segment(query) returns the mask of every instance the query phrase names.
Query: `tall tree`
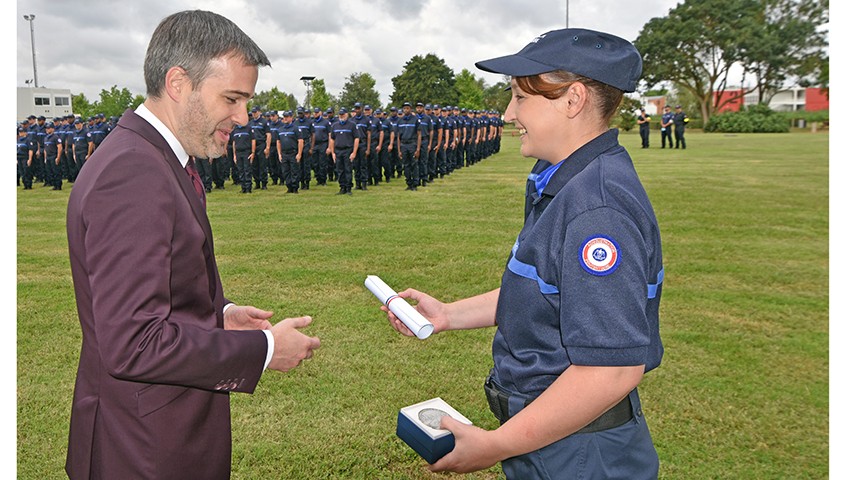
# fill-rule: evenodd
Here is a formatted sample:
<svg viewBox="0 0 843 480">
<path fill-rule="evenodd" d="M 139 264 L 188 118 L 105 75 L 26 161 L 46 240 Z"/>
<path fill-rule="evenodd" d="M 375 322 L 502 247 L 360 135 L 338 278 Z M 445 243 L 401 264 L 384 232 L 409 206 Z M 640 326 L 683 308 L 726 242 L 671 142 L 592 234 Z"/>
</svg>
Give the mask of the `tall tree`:
<svg viewBox="0 0 843 480">
<path fill-rule="evenodd" d="M 821 71 L 823 63 L 828 61 L 825 51 L 828 46 L 827 33 L 820 28 L 828 22 L 829 10 L 828 0 L 758 0 L 761 5 L 751 34 L 743 36 L 744 45 L 743 58 L 745 73 L 755 77 L 759 103 L 768 104 L 774 94 L 787 86 L 786 81 L 795 79 L 794 83 L 813 85 L 821 82 Z"/>
<path fill-rule="evenodd" d="M 485 82 L 483 79 L 477 79 L 475 75 L 464 68 L 455 78 L 454 83 L 455 88 L 459 96 L 459 106 L 470 109 L 481 109 L 485 108 L 484 88 Z"/>
<path fill-rule="evenodd" d="M 273 87 L 268 91 L 263 91 L 256 93 L 249 103 L 249 109 L 253 106 L 259 106 L 263 111 L 270 110 L 276 110 L 280 112 L 286 110 L 294 110 L 298 105 L 297 101 L 293 95 L 280 91 L 277 87 Z"/>
<path fill-rule="evenodd" d="M 100 100 L 94 103 L 91 107 L 95 113 L 102 113 L 106 116 L 119 116 L 123 114 L 126 109 L 135 108 L 145 101 L 142 95 L 133 96 L 131 92 L 126 88 L 119 89 L 115 84 L 108 90 L 103 89 L 100 94 Z"/>
<path fill-rule="evenodd" d="M 650 88 L 666 80 L 688 91 L 695 97 L 704 124 L 726 100 L 722 94 L 726 90 L 728 74 L 742 59 L 742 48 L 747 42 L 744 36 L 754 33 L 761 6 L 758 0 L 686 0 L 670 10 L 666 17 L 654 18 L 647 22 L 635 42 L 644 62 L 644 80 Z"/>
<path fill-rule="evenodd" d="M 511 92 L 506 88 L 511 85 L 507 82 L 499 82 L 487 88 L 484 93 L 484 102 L 487 109 L 493 109 L 499 111 L 503 117 L 503 115 L 511 99 Z"/>
<path fill-rule="evenodd" d="M 378 93 L 375 89 L 376 80 L 369 73 L 361 72 L 351 74 L 347 79 L 339 98 L 340 106 L 344 106 L 350 108 L 355 102 L 359 102 L 363 104 L 370 105 L 373 109 L 381 107 Z"/>
<path fill-rule="evenodd" d="M 455 78 L 453 70 L 441 59 L 434 54 L 429 53 L 423 57 L 418 55 L 413 56 L 405 65 L 401 73 L 392 78 L 393 88 L 391 99 L 392 104 L 401 105 L 404 101 L 413 103 L 417 102 L 447 104 L 455 105 L 459 101 L 455 87 Z"/>
<path fill-rule="evenodd" d="M 323 110 L 323 111 L 329 107 L 334 106 L 338 103 L 335 98 L 327 92 L 324 79 L 320 79 L 316 78 L 311 83 L 311 94 L 310 103 L 313 107 L 317 107 Z"/>
<path fill-rule="evenodd" d="M 80 116 L 83 118 L 87 118 L 93 115 L 95 112 L 90 102 L 84 94 L 83 92 L 78 95 L 71 95 L 71 101 L 74 113 L 75 114 Z"/>
</svg>

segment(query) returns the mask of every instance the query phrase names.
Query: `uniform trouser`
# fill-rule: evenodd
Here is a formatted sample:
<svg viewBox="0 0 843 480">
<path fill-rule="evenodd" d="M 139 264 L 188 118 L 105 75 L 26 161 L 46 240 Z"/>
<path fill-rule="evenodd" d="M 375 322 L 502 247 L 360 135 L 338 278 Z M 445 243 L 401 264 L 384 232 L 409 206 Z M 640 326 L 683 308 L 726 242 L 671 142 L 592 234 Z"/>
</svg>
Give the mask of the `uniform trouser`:
<svg viewBox="0 0 843 480">
<path fill-rule="evenodd" d="M 225 173 L 227 168 L 228 159 L 226 156 L 222 156 L 214 159 L 211 165 L 212 174 L 212 178 L 213 182 L 217 188 L 224 188 L 224 184 L 227 177 L 226 177 Z"/>
<path fill-rule="evenodd" d="M 61 164 L 61 174 L 63 178 L 71 182 L 74 182 L 73 171 L 75 168 L 75 163 L 72 152 L 72 147 L 64 149 L 62 153 Z"/>
<path fill-rule="evenodd" d="M 398 146 L 396 142 L 390 156 L 392 164 L 394 174 L 394 178 L 400 178 L 403 174 L 403 164 L 399 156 L 400 150 L 400 146 Z"/>
<path fill-rule="evenodd" d="M 333 181 L 338 178 L 337 170 L 337 166 L 335 161 L 332 155 L 326 154 L 326 163 L 327 167 L 326 168 L 328 180 Z"/>
<path fill-rule="evenodd" d="M 421 143 L 419 156 L 417 164 L 418 172 L 418 178 L 426 182 L 428 179 L 428 162 L 429 154 L 428 149 L 429 143 L 429 139 L 422 138 Z"/>
<path fill-rule="evenodd" d="M 252 163 L 249 158 L 251 152 L 247 150 L 235 152 L 236 158 L 236 163 L 237 175 L 242 191 L 252 191 Z"/>
<path fill-rule="evenodd" d="M 254 180 L 256 188 L 260 188 L 262 186 L 266 186 L 268 182 L 267 161 L 265 153 L 265 145 L 263 146 L 258 145 L 256 147 L 252 165 L 252 176 Z"/>
<path fill-rule="evenodd" d="M 661 131 L 661 145 L 663 149 L 665 146 L 666 139 L 669 143 L 669 147 L 673 149 L 673 142 L 670 128 L 663 128 Z"/>
<path fill-rule="evenodd" d="M 53 156 L 48 156 L 46 159 L 47 183 L 55 188 L 61 188 L 62 184 L 61 164 L 61 160 L 59 157 L 59 165 L 56 165 L 57 157 Z"/>
<path fill-rule="evenodd" d="M 430 150 L 428 154 L 427 170 L 428 174 L 428 179 L 432 180 L 432 179 L 436 177 L 437 171 L 438 149 L 437 150 L 434 145 Z"/>
<path fill-rule="evenodd" d="M 203 187 L 208 191 L 212 188 L 212 176 L 211 165 L 209 160 L 204 158 L 197 158 L 195 162 L 196 164 L 197 171 L 203 184 Z"/>
<path fill-rule="evenodd" d="M 269 155 L 267 159 L 267 166 L 269 178 L 272 178 L 273 184 L 277 184 L 279 179 L 284 179 L 281 175 L 281 167 L 277 147 L 276 148 L 273 144 L 270 148 Z"/>
<path fill-rule="evenodd" d="M 658 477 L 659 462 L 642 409 L 637 389 L 633 389 L 629 396 L 634 417 L 623 425 L 594 433 L 575 433 L 538 450 L 502 461 L 502 467 L 507 479 L 566 479 L 579 478 L 596 479 L 653 480 Z M 514 417 L 525 405 L 526 397 L 510 393 L 509 404 L 509 414 Z"/>
<path fill-rule="evenodd" d="M 682 129 L 676 128 L 675 133 L 676 144 L 675 148 L 680 148 L 680 142 L 681 144 L 681 148 L 685 149 L 686 145 L 684 135 L 684 128 Z"/>
<path fill-rule="evenodd" d="M 351 190 L 353 181 L 352 170 L 352 163 L 350 159 L 351 148 L 334 148 L 336 159 L 335 159 L 337 179 L 340 187 L 344 190 Z"/>
<path fill-rule="evenodd" d="M 84 165 L 87 158 L 87 148 L 85 148 L 75 154 L 75 160 L 74 171 L 73 175 L 74 181 L 78 175 Z"/>
<path fill-rule="evenodd" d="M 648 148 L 649 146 L 649 135 L 650 131 L 649 128 L 645 128 L 647 129 L 640 129 L 639 132 L 641 138 L 642 144 L 642 148 Z"/>
<path fill-rule="evenodd" d="M 420 178 L 418 160 L 415 156 L 416 150 L 416 144 L 401 144 L 401 152 L 405 179 L 408 186 L 413 187 L 418 187 Z"/>
<path fill-rule="evenodd" d="M 314 171 L 315 178 L 318 184 L 325 184 L 328 178 L 329 158 L 326 152 L 327 148 L 327 142 L 323 143 L 315 143 L 311 160 Z"/>
<path fill-rule="evenodd" d="M 376 151 L 376 145 L 373 145 L 370 150 L 369 156 L 368 169 L 368 178 L 374 183 L 378 183 L 382 180 L 383 176 L 381 168 L 380 156 L 380 152 Z"/>
<path fill-rule="evenodd" d="M 354 177 L 357 187 L 361 187 L 367 184 L 368 176 L 368 156 L 366 153 L 366 146 L 361 143 L 359 147 L 357 155 L 352 165 L 354 172 Z"/>
<path fill-rule="evenodd" d="M 225 170 L 221 173 L 223 173 L 223 179 L 227 180 L 227 179 L 231 178 L 234 184 L 239 184 L 239 180 L 240 182 L 238 167 L 235 161 L 235 157 L 236 155 L 233 148 L 229 148 L 227 154 L 227 160 Z"/>
<path fill-rule="evenodd" d="M 305 146 L 303 149 L 299 166 L 300 170 L 299 178 L 302 186 L 303 187 L 309 188 L 309 184 L 311 179 L 311 155 L 309 151 L 309 140 L 305 139 Z"/>
<path fill-rule="evenodd" d="M 448 174 L 447 165 L 447 150 L 445 146 L 446 145 L 442 145 L 438 151 L 437 166 L 437 170 L 440 176 L 441 177 Z"/>
<path fill-rule="evenodd" d="M 383 175 L 387 182 L 392 178 L 393 174 L 393 167 L 391 161 L 392 153 L 387 146 L 383 146 L 379 154 L 381 166 L 383 170 Z"/>
<path fill-rule="evenodd" d="M 32 188 L 32 171 L 31 166 L 27 166 L 27 162 L 29 157 L 27 156 L 18 156 L 18 165 L 19 173 L 23 182 L 24 187 L 28 188 Z"/>
<path fill-rule="evenodd" d="M 288 190 L 293 191 L 297 191 L 299 187 L 301 168 L 300 164 L 296 160 L 296 150 L 292 150 L 285 154 L 282 150 L 281 161 L 281 175 Z"/>
</svg>

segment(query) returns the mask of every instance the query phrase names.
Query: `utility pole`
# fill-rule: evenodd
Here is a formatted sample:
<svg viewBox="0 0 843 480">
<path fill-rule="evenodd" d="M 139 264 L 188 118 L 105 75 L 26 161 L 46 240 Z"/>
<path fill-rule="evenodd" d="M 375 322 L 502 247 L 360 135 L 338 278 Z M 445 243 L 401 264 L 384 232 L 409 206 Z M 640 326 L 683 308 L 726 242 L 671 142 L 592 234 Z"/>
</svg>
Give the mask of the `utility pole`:
<svg viewBox="0 0 843 480">
<path fill-rule="evenodd" d="M 306 89 L 305 108 L 310 108 L 311 100 L 311 82 L 316 78 L 313 76 L 303 76 L 299 79 L 305 84 Z"/>
<path fill-rule="evenodd" d="M 34 75 L 34 82 L 35 88 L 39 88 L 37 70 L 36 55 L 34 35 L 34 24 L 35 14 L 26 14 L 22 17 L 30 23 L 31 36 L 31 40 L 32 56 Z"/>
</svg>

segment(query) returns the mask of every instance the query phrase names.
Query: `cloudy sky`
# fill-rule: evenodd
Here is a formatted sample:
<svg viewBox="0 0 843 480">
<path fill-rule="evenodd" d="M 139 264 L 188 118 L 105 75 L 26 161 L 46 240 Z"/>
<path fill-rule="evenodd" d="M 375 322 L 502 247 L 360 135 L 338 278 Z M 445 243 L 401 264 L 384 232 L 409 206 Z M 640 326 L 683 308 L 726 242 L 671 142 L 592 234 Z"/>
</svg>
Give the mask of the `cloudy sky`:
<svg viewBox="0 0 843 480">
<path fill-rule="evenodd" d="M 318 0 L 301 1 L 275 0 L 160 0 L 130 1 L 93 0 L 72 2 L 29 0 L 18 2 L 12 32 L 16 32 L 16 86 L 23 87 L 33 76 L 30 24 L 22 15 L 34 13 L 35 45 L 39 86 L 70 89 L 73 94 L 84 93 L 90 101 L 98 100 L 100 91 L 114 85 L 145 95 L 141 66 L 150 35 L 163 17 L 184 9 L 208 9 L 230 18 L 257 42 L 270 58 L 273 67 L 261 69 L 256 92 L 276 87 L 303 102 L 306 88 L 299 79 L 306 75 L 324 79 L 329 93 L 338 95 L 350 73 L 367 72 L 375 78 L 381 102 L 387 103 L 392 92 L 392 80 L 413 55 L 435 53 L 456 73 L 465 68 L 493 84 L 502 77 L 479 71 L 473 66 L 476 61 L 516 52 L 537 35 L 566 25 L 566 2 L 570 9 L 568 25 L 610 32 L 632 41 L 651 17 L 664 16 L 679 0 L 641 0 L 634 2 L 615 0 L 543 0 L 521 1 L 487 0 L 346 0 L 340 1 Z"/>
</svg>

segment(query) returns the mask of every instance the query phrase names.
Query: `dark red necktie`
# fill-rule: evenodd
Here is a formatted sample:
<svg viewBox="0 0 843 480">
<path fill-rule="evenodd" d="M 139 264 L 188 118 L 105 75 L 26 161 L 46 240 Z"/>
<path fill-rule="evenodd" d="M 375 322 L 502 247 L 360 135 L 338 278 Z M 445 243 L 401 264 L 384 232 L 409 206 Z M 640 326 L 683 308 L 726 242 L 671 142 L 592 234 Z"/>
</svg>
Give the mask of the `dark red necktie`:
<svg viewBox="0 0 843 480">
<path fill-rule="evenodd" d="M 200 178 L 197 170 L 195 164 L 193 157 L 189 157 L 188 161 L 185 168 L 191 179 L 194 189 L 199 197 L 203 207 L 206 207 L 206 203 L 205 192 L 203 184 Z"/>
</svg>

